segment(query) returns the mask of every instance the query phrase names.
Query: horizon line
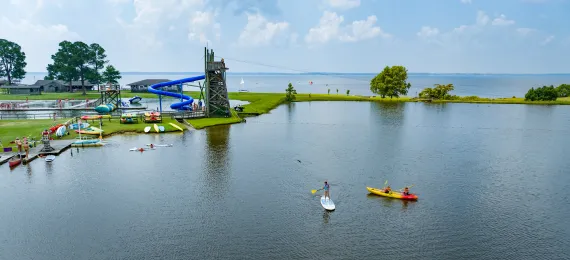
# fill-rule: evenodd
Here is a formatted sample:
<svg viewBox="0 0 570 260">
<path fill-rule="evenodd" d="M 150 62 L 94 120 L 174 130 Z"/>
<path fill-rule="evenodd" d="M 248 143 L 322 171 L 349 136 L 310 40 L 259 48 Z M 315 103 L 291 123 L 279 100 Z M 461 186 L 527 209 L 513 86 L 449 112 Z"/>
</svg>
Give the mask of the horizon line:
<svg viewBox="0 0 570 260">
<path fill-rule="evenodd" d="M 470 72 L 408 72 L 408 74 L 421 74 L 442 75 L 446 74 L 461 75 L 570 75 L 570 72 L 563 72 L 541 73 L 492 73 Z M 228 70 L 227 74 L 272 74 L 295 75 L 325 75 L 344 74 L 342 75 L 351 74 L 370 75 L 379 74 L 374 72 L 229 72 Z M 200 74 L 205 72 L 187 71 L 125 71 L 120 74 Z M 28 73 L 41 74 L 45 74 L 49 72 L 45 71 L 30 71 Z"/>
</svg>

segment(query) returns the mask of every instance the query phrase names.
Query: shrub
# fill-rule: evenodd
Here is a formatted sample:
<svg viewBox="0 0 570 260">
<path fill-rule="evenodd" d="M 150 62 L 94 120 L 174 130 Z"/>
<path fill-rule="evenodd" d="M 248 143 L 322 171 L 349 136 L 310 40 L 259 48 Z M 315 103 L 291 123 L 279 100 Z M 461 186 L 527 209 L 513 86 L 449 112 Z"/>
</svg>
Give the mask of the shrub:
<svg viewBox="0 0 570 260">
<path fill-rule="evenodd" d="M 525 98 L 526 101 L 554 101 L 558 98 L 558 93 L 556 89 L 552 85 L 550 86 L 544 86 L 536 89 L 532 88 L 526 93 Z"/>
</svg>

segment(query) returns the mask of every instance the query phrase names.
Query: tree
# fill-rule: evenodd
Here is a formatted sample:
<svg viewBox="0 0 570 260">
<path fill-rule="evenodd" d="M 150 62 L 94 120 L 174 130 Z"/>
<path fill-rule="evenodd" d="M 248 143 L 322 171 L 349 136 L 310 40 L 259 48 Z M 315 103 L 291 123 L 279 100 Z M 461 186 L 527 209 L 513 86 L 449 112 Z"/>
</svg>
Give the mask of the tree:
<svg viewBox="0 0 570 260">
<path fill-rule="evenodd" d="M 26 57 L 25 53 L 21 50 L 21 46 L 16 43 L 4 39 L 0 39 L 0 77 L 6 77 L 9 85 L 11 85 L 14 79 L 23 79 L 27 72 L 23 69 L 28 65 L 25 61 Z"/>
<path fill-rule="evenodd" d="M 49 64 L 47 68 L 48 72 L 46 79 L 57 79 L 67 81 L 71 86 L 71 82 L 75 80 L 81 80 L 83 95 L 86 95 L 85 81 L 91 79 L 100 82 L 101 80 L 98 70 L 106 63 L 105 58 L 104 49 L 97 44 L 88 45 L 80 41 L 72 42 L 65 41 L 60 42 L 58 51 L 52 56 L 53 64 Z"/>
<path fill-rule="evenodd" d="M 525 96 L 525 100 L 530 101 L 554 101 L 558 98 L 558 93 L 552 84 L 551 86 L 544 86 L 536 89 L 532 88 L 527 92 Z"/>
<path fill-rule="evenodd" d="M 105 69 L 102 74 L 102 83 L 109 83 L 114 85 L 118 84 L 118 80 L 122 78 L 122 77 L 119 71 L 115 69 L 116 68 L 112 65 L 108 65 Z"/>
<path fill-rule="evenodd" d="M 337 88 L 336 90 L 337 96 L 339 91 Z"/>
<path fill-rule="evenodd" d="M 444 85 L 440 84 L 436 84 L 435 83 L 434 88 L 426 88 L 420 92 L 419 97 L 421 98 L 438 99 L 445 100 L 443 99 L 448 99 L 451 97 L 448 93 L 454 90 L 454 85 L 452 84 L 448 84 Z"/>
<path fill-rule="evenodd" d="M 74 48 L 73 43 L 68 41 L 64 41 L 60 42 L 58 51 L 53 55 L 51 57 L 53 61 L 53 64 L 48 64 L 47 69 L 48 75 L 43 79 L 50 80 L 61 80 L 67 82 L 71 86 L 72 81 L 78 80 L 78 74 L 75 65 L 73 64 L 74 54 Z"/>
<path fill-rule="evenodd" d="M 562 84 L 556 88 L 559 97 L 566 97 L 570 96 L 570 84 Z"/>
<path fill-rule="evenodd" d="M 346 93 L 347 96 L 349 96 L 350 92 L 350 90 L 347 90 Z"/>
<path fill-rule="evenodd" d="M 286 90 L 286 100 L 288 101 L 292 101 L 296 99 L 295 93 L 296 95 L 297 93 L 292 84 L 293 83 L 289 83 L 288 86 L 288 88 Z"/>
<path fill-rule="evenodd" d="M 330 87 L 328 90 L 328 95 L 330 95 Z"/>
<path fill-rule="evenodd" d="M 370 83 L 370 90 L 374 93 L 379 95 L 384 99 L 387 95 L 391 98 L 396 97 L 407 94 L 411 84 L 407 82 L 407 69 L 402 66 L 391 66 L 393 67 L 386 66 L 383 71 L 373 78 Z"/>
<path fill-rule="evenodd" d="M 106 57 L 105 49 L 97 43 L 92 43 L 94 44 L 89 45 L 90 53 L 89 64 L 93 69 L 87 76 L 88 81 L 98 86 L 98 88 L 101 83 L 105 83 L 102 74 L 98 71 L 102 70 L 109 61 L 105 59 Z"/>
</svg>

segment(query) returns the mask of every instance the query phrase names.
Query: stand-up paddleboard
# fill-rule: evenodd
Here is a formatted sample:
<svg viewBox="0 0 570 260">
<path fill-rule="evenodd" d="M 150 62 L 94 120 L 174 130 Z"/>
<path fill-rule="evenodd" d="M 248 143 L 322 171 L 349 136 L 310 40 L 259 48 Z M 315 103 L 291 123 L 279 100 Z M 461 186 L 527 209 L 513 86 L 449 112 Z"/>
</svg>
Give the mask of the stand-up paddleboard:
<svg viewBox="0 0 570 260">
<path fill-rule="evenodd" d="M 153 124 L 155 125 L 153 126 L 155 131 L 158 133 L 159 131 L 158 125 L 157 124 Z"/>
<path fill-rule="evenodd" d="M 335 205 L 331 198 L 325 198 L 324 194 L 321 198 L 321 205 L 327 210 L 335 210 Z"/>
<path fill-rule="evenodd" d="M 139 149 L 135 147 L 132 148 L 128 150 L 131 151 L 136 151 Z"/>
<path fill-rule="evenodd" d="M 179 126 L 173 123 L 169 123 L 170 125 L 180 130 L 180 131 L 184 131 L 183 128 L 182 128 Z"/>
<path fill-rule="evenodd" d="M 171 147 L 174 145 L 172 144 L 153 144 L 153 147 Z M 146 146 L 150 146 L 152 144 L 146 144 Z"/>
<path fill-rule="evenodd" d="M 52 155 L 48 155 L 45 159 L 46 162 L 50 162 L 54 160 L 55 160 L 56 156 Z"/>
<path fill-rule="evenodd" d="M 164 126 L 159 126 L 159 130 L 160 132 L 164 132 L 165 130 Z"/>
<path fill-rule="evenodd" d="M 144 128 L 144 132 L 147 133 L 150 131 L 151 127 L 149 126 L 148 126 Z"/>
</svg>

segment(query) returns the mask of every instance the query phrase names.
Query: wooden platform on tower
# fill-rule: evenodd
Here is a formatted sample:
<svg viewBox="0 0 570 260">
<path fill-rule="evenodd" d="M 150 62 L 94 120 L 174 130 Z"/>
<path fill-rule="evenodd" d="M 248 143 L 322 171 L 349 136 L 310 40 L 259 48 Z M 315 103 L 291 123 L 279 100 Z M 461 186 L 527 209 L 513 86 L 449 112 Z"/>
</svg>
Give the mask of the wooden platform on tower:
<svg viewBox="0 0 570 260">
<path fill-rule="evenodd" d="M 228 96 L 226 81 L 226 72 L 229 68 L 226 67 L 223 59 L 220 61 L 215 61 L 214 51 L 205 48 L 205 87 L 206 91 L 205 95 L 206 111 L 208 117 L 229 117 L 231 116 L 229 99 Z"/>
<path fill-rule="evenodd" d="M 120 88 L 118 86 L 116 87 L 107 87 L 101 90 L 101 96 L 94 106 L 96 106 L 104 104 L 109 104 L 109 103 L 113 104 L 117 108 L 121 108 L 122 105 L 120 92 Z"/>
</svg>

